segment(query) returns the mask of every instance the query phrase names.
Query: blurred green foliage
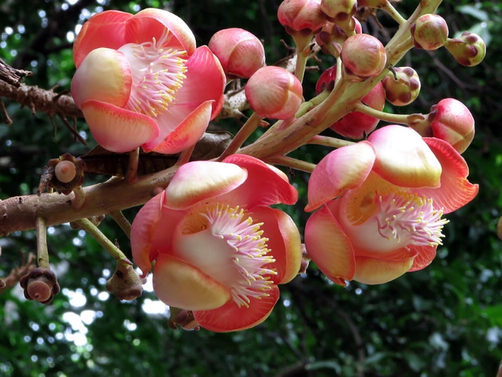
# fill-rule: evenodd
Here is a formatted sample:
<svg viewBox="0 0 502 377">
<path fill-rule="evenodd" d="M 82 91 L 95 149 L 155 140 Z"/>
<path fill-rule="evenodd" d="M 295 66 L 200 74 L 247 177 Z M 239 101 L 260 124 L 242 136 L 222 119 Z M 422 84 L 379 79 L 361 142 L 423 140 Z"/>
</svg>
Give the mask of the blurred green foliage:
<svg viewBox="0 0 502 377">
<path fill-rule="evenodd" d="M 114 268 L 114 263 L 94 240 L 66 225 L 49 228 L 48 239 L 51 259 L 63 290 L 49 307 L 25 299 L 18 287 L 0 294 L 0 375 L 5 376 L 281 376 L 400 376 L 495 377 L 502 354 L 502 250 L 495 232 L 502 205 L 501 95 L 502 91 L 502 3 L 487 1 L 446 0 L 438 11 L 448 22 L 451 36 L 465 30 L 477 31 L 488 43 L 487 57 L 481 65 L 470 69 L 459 66 L 444 48 L 435 52 L 414 51 L 403 60 L 403 65 L 412 65 L 421 77 L 423 90 L 418 101 L 407 108 L 387 108 L 395 112 L 428 112 L 429 107 L 446 96 L 460 99 L 472 110 L 477 123 L 477 137 L 464 156 L 470 165 L 470 180 L 480 184 L 480 193 L 473 203 L 449 216 L 445 241 L 432 265 L 422 271 L 408 274 L 388 284 L 374 287 L 351 282 L 346 289 L 331 284 L 312 264 L 308 272 L 281 289 L 282 296 L 271 317 L 259 327 L 244 332 L 225 334 L 172 330 L 167 325 L 167 312 L 149 289 L 133 303 L 121 303 L 106 292 L 105 283 Z M 0 4 L 0 57 L 15 67 L 32 70 L 35 74 L 24 81 L 48 89 L 58 85 L 57 91 L 68 90 L 73 71 L 71 45 L 79 26 L 95 12 L 112 9 L 134 12 L 146 7 L 161 7 L 174 12 L 186 20 L 193 29 L 199 44 L 207 43 L 212 34 L 221 28 L 240 27 L 250 30 L 265 42 L 269 64 L 289 54 L 279 39 L 292 43 L 276 20 L 277 0 L 243 2 L 232 0 L 168 1 L 83 0 L 22 2 L 3 0 Z M 44 162 L 68 151 L 76 155 L 84 154 L 94 145 L 91 136 L 87 147 L 76 143 L 67 129 L 44 114 L 36 114 L 6 101 L 7 110 L 14 121 L 13 126 L 0 125 L 0 198 L 35 193 Z M 20 264 L 21 254 L 35 251 L 36 239 L 34 231 L 13 233 L 1 240 L 0 277 Z M 300 193 L 300 203 L 288 210 L 301 228 L 305 222 L 306 175 L 297 173 L 291 176 Z M 362 25 L 384 41 L 396 27 L 385 15 L 378 13 L 383 30 L 371 19 Z M 129 253 L 128 242 L 117 225 L 107 219 L 100 228 Z M 302 147 L 294 155 L 317 163 L 327 149 Z M 411 14 L 418 1 L 406 0 L 395 5 L 406 16 Z M 306 76 L 307 95 L 320 74 L 313 70 Z M 332 60 L 325 58 L 318 65 L 323 69 L 332 64 Z M 80 121 L 77 128 L 87 136 L 86 126 Z M 131 220 L 137 208 L 125 213 Z"/>
</svg>

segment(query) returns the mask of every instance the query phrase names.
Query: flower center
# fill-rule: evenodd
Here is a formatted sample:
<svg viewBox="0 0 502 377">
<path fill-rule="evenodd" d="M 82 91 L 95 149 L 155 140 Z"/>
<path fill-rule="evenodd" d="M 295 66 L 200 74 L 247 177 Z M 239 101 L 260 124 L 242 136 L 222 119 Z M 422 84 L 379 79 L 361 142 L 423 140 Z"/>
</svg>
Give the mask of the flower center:
<svg viewBox="0 0 502 377">
<path fill-rule="evenodd" d="M 156 117 L 167 110 L 171 102 L 175 99 L 177 91 L 181 88 L 187 70 L 186 63 L 186 52 L 182 50 L 169 49 L 162 48 L 163 43 L 168 37 L 168 31 L 165 30 L 158 42 L 154 37 L 151 42 L 145 42 L 141 44 L 135 44 L 131 43 L 123 46 L 118 50 L 124 53 L 130 64 L 132 73 L 133 83 L 129 100 L 126 108 L 152 117 Z"/>
<path fill-rule="evenodd" d="M 267 247 L 268 238 L 262 237 L 263 231 L 259 229 L 264 223 L 257 223 L 241 208 L 219 203 L 215 203 L 205 206 L 188 217 L 181 230 L 182 234 L 200 237 L 196 242 L 200 246 L 196 248 L 186 243 L 181 256 L 195 266 L 221 283 L 230 288 L 233 300 L 239 307 L 244 306 L 249 307 L 250 297 L 260 298 L 269 295 L 265 292 L 271 288 L 270 275 L 275 275 L 276 271 L 265 266 L 275 261 Z"/>
<path fill-rule="evenodd" d="M 432 199 L 426 199 L 415 194 L 409 195 L 391 193 L 384 196 L 378 196 L 378 203 L 379 208 L 376 219 L 378 226 L 378 231 L 381 236 L 389 240 L 394 239 L 398 242 L 405 241 L 409 242 L 417 246 L 436 246 L 442 244 L 441 238 L 443 238 L 442 229 L 448 220 L 442 219 L 443 211 L 434 209 Z"/>
<path fill-rule="evenodd" d="M 340 221 L 354 246 L 363 251 L 384 253 L 390 251 L 411 246 L 436 246 L 442 244 L 442 228 L 449 221 L 441 218 L 444 211 L 435 209 L 432 200 L 409 192 L 401 191 L 384 190 L 383 192 L 364 192 L 364 200 L 359 201 L 354 198 L 342 198 L 349 207 L 348 213 L 341 212 Z M 359 215 L 354 217 L 351 213 L 354 201 L 360 203 Z"/>
</svg>

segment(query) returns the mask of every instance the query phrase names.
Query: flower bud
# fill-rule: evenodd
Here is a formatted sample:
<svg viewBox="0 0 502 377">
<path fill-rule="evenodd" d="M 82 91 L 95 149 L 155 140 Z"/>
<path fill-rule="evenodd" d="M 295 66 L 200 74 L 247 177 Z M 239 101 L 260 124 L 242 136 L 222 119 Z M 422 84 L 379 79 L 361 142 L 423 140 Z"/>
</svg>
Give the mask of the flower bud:
<svg viewBox="0 0 502 377">
<path fill-rule="evenodd" d="M 321 8 L 329 20 L 335 23 L 340 22 L 344 22 L 350 18 L 354 15 L 357 9 L 357 0 L 321 0 Z"/>
<path fill-rule="evenodd" d="M 45 268 L 35 268 L 20 279 L 20 284 L 24 291 L 25 298 L 29 300 L 34 300 L 42 303 L 43 304 L 49 304 L 52 300 L 54 296 L 60 292 L 60 287 L 57 281 L 57 278 L 52 270 Z"/>
<path fill-rule="evenodd" d="M 131 265 L 125 265 L 121 263 L 118 263 L 115 271 L 111 278 L 106 282 L 106 289 L 111 292 L 120 300 L 125 300 L 130 301 L 142 295 L 144 280 L 136 272 Z"/>
<path fill-rule="evenodd" d="M 421 86 L 420 80 L 416 71 L 410 67 L 394 67 L 393 72 L 389 71 L 387 75 L 382 82 L 386 95 L 386 99 L 395 106 L 404 106 L 410 104 L 418 97 Z"/>
<path fill-rule="evenodd" d="M 316 32 L 325 24 L 326 20 L 325 16 L 320 7 L 321 0 L 284 0 L 280 5 L 278 9 L 278 20 L 285 28 L 288 33 L 292 35 L 299 33 L 304 35 L 308 35 Z"/>
<path fill-rule="evenodd" d="M 282 68 L 274 66 L 268 66 L 260 69 L 249 79 L 245 87 L 245 93 L 251 108 L 261 116 L 276 119 L 286 119 L 294 115 L 298 109 L 303 99 L 302 96 L 303 89 L 301 83 L 293 74 Z"/>
<path fill-rule="evenodd" d="M 168 322 L 169 328 L 176 329 L 181 328 L 187 331 L 199 331 L 200 327 L 194 316 L 193 311 L 181 309 L 171 306 L 170 309 L 170 317 Z"/>
<path fill-rule="evenodd" d="M 448 35 L 448 27 L 446 21 L 441 16 L 434 14 L 427 14 L 418 18 L 415 24 L 412 25 L 410 30 L 412 35 L 415 47 L 427 50 L 435 50 L 441 47 L 446 43 Z"/>
<path fill-rule="evenodd" d="M 56 159 L 52 159 L 48 161 L 48 165 L 44 167 L 44 173 L 43 173 L 39 188 L 39 192 L 45 192 L 49 186 L 66 195 L 72 192 L 74 188 L 83 184 L 84 180 L 85 162 L 80 157 L 76 158 L 69 153 L 66 153 Z"/>
<path fill-rule="evenodd" d="M 235 76 L 243 78 L 249 78 L 252 74 L 265 65 L 265 52 L 261 41 L 253 34 L 248 31 L 238 28 L 231 28 L 221 30 L 214 34 L 209 42 L 208 46 L 220 61 L 223 69 L 228 76 Z"/>
<path fill-rule="evenodd" d="M 347 114 L 342 118 L 331 126 L 331 129 L 340 135 L 349 138 L 358 140 L 363 138 L 376 128 L 380 120 L 357 111 L 354 111 Z M 368 106 L 380 111 L 383 110 L 385 103 L 385 92 L 382 83 L 379 82 L 367 95 L 363 97 L 362 102 Z M 320 77 L 316 85 L 316 91 L 319 93 L 324 90 L 332 90 L 336 76 L 336 65 L 324 71 Z"/>
<path fill-rule="evenodd" d="M 340 55 L 343 44 L 349 36 L 349 35 L 360 34 L 362 31 L 361 23 L 355 18 L 353 16 L 351 19 L 352 26 L 351 30 L 348 35 L 340 26 L 336 24 L 331 22 L 327 22 L 323 27 L 320 32 L 315 35 L 316 41 L 321 48 L 324 53 L 332 55 L 336 57 Z"/>
<path fill-rule="evenodd" d="M 464 66 L 470 67 L 478 65 L 484 58 L 486 54 L 486 47 L 485 43 L 481 37 L 474 33 L 465 32 L 458 38 L 454 38 L 447 41 L 445 46 L 458 62 L 460 64 Z"/>
<path fill-rule="evenodd" d="M 474 138 L 475 130 L 475 121 L 469 109 L 461 102 L 452 98 L 446 98 L 432 106 L 428 118 L 432 132 L 432 136 L 444 140 L 453 146 L 459 153 L 463 153 L 468 147 Z"/>
<path fill-rule="evenodd" d="M 345 68 L 345 72 L 350 76 L 355 76 L 356 81 L 357 80 L 379 75 L 387 65 L 387 57 L 385 49 L 381 42 L 376 38 L 367 34 L 357 34 L 348 38 L 342 47 L 341 58 Z"/>
</svg>

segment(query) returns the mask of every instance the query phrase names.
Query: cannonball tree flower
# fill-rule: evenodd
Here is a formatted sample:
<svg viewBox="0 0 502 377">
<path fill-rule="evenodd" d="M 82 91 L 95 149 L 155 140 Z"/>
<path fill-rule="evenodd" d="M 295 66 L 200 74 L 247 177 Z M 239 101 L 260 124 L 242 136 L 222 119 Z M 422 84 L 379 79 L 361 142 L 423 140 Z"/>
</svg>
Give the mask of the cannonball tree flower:
<svg viewBox="0 0 502 377">
<path fill-rule="evenodd" d="M 344 286 L 347 280 L 354 280 L 367 284 L 378 284 L 390 281 L 407 272 L 419 270 L 430 264 L 443 237 L 442 230 L 447 221 L 441 217 L 469 203 L 478 193 L 478 186 L 467 181 L 468 166 L 459 153 L 448 142 L 435 138 L 423 138 L 410 128 L 392 125 L 373 132 L 367 140 L 331 152 L 314 169 L 309 182 L 307 212 L 322 207 L 311 216 L 306 224 L 305 243 L 309 255 L 325 275 L 337 284 Z"/>
<path fill-rule="evenodd" d="M 199 325 L 209 330 L 219 332 L 243 330 L 259 324 L 267 318 L 279 297 L 278 285 L 291 281 L 299 272 L 302 256 L 302 249 L 299 232 L 291 218 L 283 212 L 268 206 L 279 203 L 292 204 L 297 201 L 297 192 L 281 171 L 255 158 L 244 155 L 231 155 L 222 162 L 194 161 L 180 167 L 166 190 L 151 199 L 139 212 L 132 225 L 131 244 L 134 261 L 146 275 L 154 260 L 153 285 L 157 296 L 167 305 L 192 311 Z"/>
<path fill-rule="evenodd" d="M 161 153 L 177 153 L 196 143 L 206 129 L 210 119 L 214 118 L 222 107 L 225 76 L 220 63 L 206 46 L 196 48 L 194 35 L 184 21 L 172 13 L 157 9 L 146 9 L 134 15 L 118 11 L 108 11 L 97 14 L 85 23 L 74 44 L 74 62 L 77 68 L 71 87 L 71 93 L 77 105 L 82 111 L 92 133 L 99 144 L 110 151 L 120 153 L 130 151 L 140 146 L 146 151 L 155 151 Z"/>
</svg>

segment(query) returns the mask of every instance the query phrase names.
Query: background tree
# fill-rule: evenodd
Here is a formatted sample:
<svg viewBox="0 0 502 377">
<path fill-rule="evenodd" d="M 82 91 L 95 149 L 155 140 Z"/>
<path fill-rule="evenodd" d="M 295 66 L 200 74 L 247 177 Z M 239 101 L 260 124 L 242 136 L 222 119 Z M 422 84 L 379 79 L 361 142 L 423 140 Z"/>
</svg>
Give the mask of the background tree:
<svg viewBox="0 0 502 377">
<path fill-rule="evenodd" d="M 62 292 L 49 307 L 25 300 L 19 287 L 3 290 L 0 296 L 0 374 L 7 376 L 179 375 L 230 376 L 494 376 L 501 358 L 502 315 L 501 252 L 496 227 L 502 205 L 500 167 L 502 160 L 501 132 L 498 126 L 502 116 L 499 94 L 502 90 L 501 53 L 502 4 L 446 0 L 439 13 L 447 20 L 451 34 L 470 29 L 481 35 L 488 44 L 487 57 L 479 66 L 469 69 L 459 66 L 444 49 L 432 52 L 414 50 L 404 59 L 421 75 L 422 93 L 410 111 L 427 112 L 429 107 L 445 97 L 454 97 L 465 103 L 475 115 L 477 134 L 472 146 L 464 155 L 471 169 L 470 180 L 480 184 L 480 193 L 473 203 L 449 216 L 445 241 L 432 265 L 425 270 L 406 275 L 388 284 L 372 287 L 352 281 L 346 289 L 333 285 L 314 266 L 281 290 L 281 300 L 266 323 L 249 331 L 225 334 L 173 330 L 168 327 L 168 313 L 148 287 L 142 296 L 133 302 L 121 303 L 106 291 L 105 284 L 114 268 L 114 262 L 90 236 L 67 225 L 48 228 L 48 237 L 51 259 L 62 286 Z M 280 2 L 259 0 L 245 3 L 229 0 L 175 1 L 33 1 L 28 4 L 6 0 L 0 3 L 0 57 L 13 67 L 34 72 L 24 83 L 61 93 L 68 89 L 74 72 L 71 48 L 78 28 L 92 13 L 107 9 L 116 9 L 132 12 L 148 7 L 164 8 L 178 14 L 191 26 L 200 44 L 206 44 L 217 30 L 228 27 L 243 27 L 264 40 L 269 65 L 290 53 L 280 40 L 292 45 L 290 38 L 277 21 L 276 12 Z M 30 109 L 4 99 L 5 111 L 13 121 L 13 125 L 0 124 L 0 195 L 2 199 L 36 192 L 42 170 L 47 161 L 65 152 L 83 156 L 95 145 L 81 118 L 76 127 L 80 136 L 88 141 L 88 145 L 77 142 L 57 114 L 31 113 Z M 1 239 L 0 276 L 5 277 L 36 249 L 35 231 L 13 233 Z M 365 11 L 360 14 L 365 29 L 385 42 L 396 25 L 384 14 Z M 305 224 L 306 177 L 299 173 L 292 177 L 300 192 L 301 199 L 292 215 L 299 224 Z M 100 228 L 126 248 L 128 241 L 114 222 L 107 218 Z M 321 148 L 302 147 L 296 153 L 315 163 L 328 151 Z M 395 6 L 405 15 L 410 15 L 417 3 L 407 0 Z M 234 120 L 213 124 L 214 129 L 239 129 Z M 313 68 L 306 76 L 307 86 L 311 88 L 321 73 Z M 322 62 L 309 62 L 324 69 L 334 63 L 326 57 Z M 104 177 L 86 177 L 86 184 Z M 125 212 L 130 219 L 138 209 Z M 388 111 L 405 111 L 388 107 Z"/>
</svg>

